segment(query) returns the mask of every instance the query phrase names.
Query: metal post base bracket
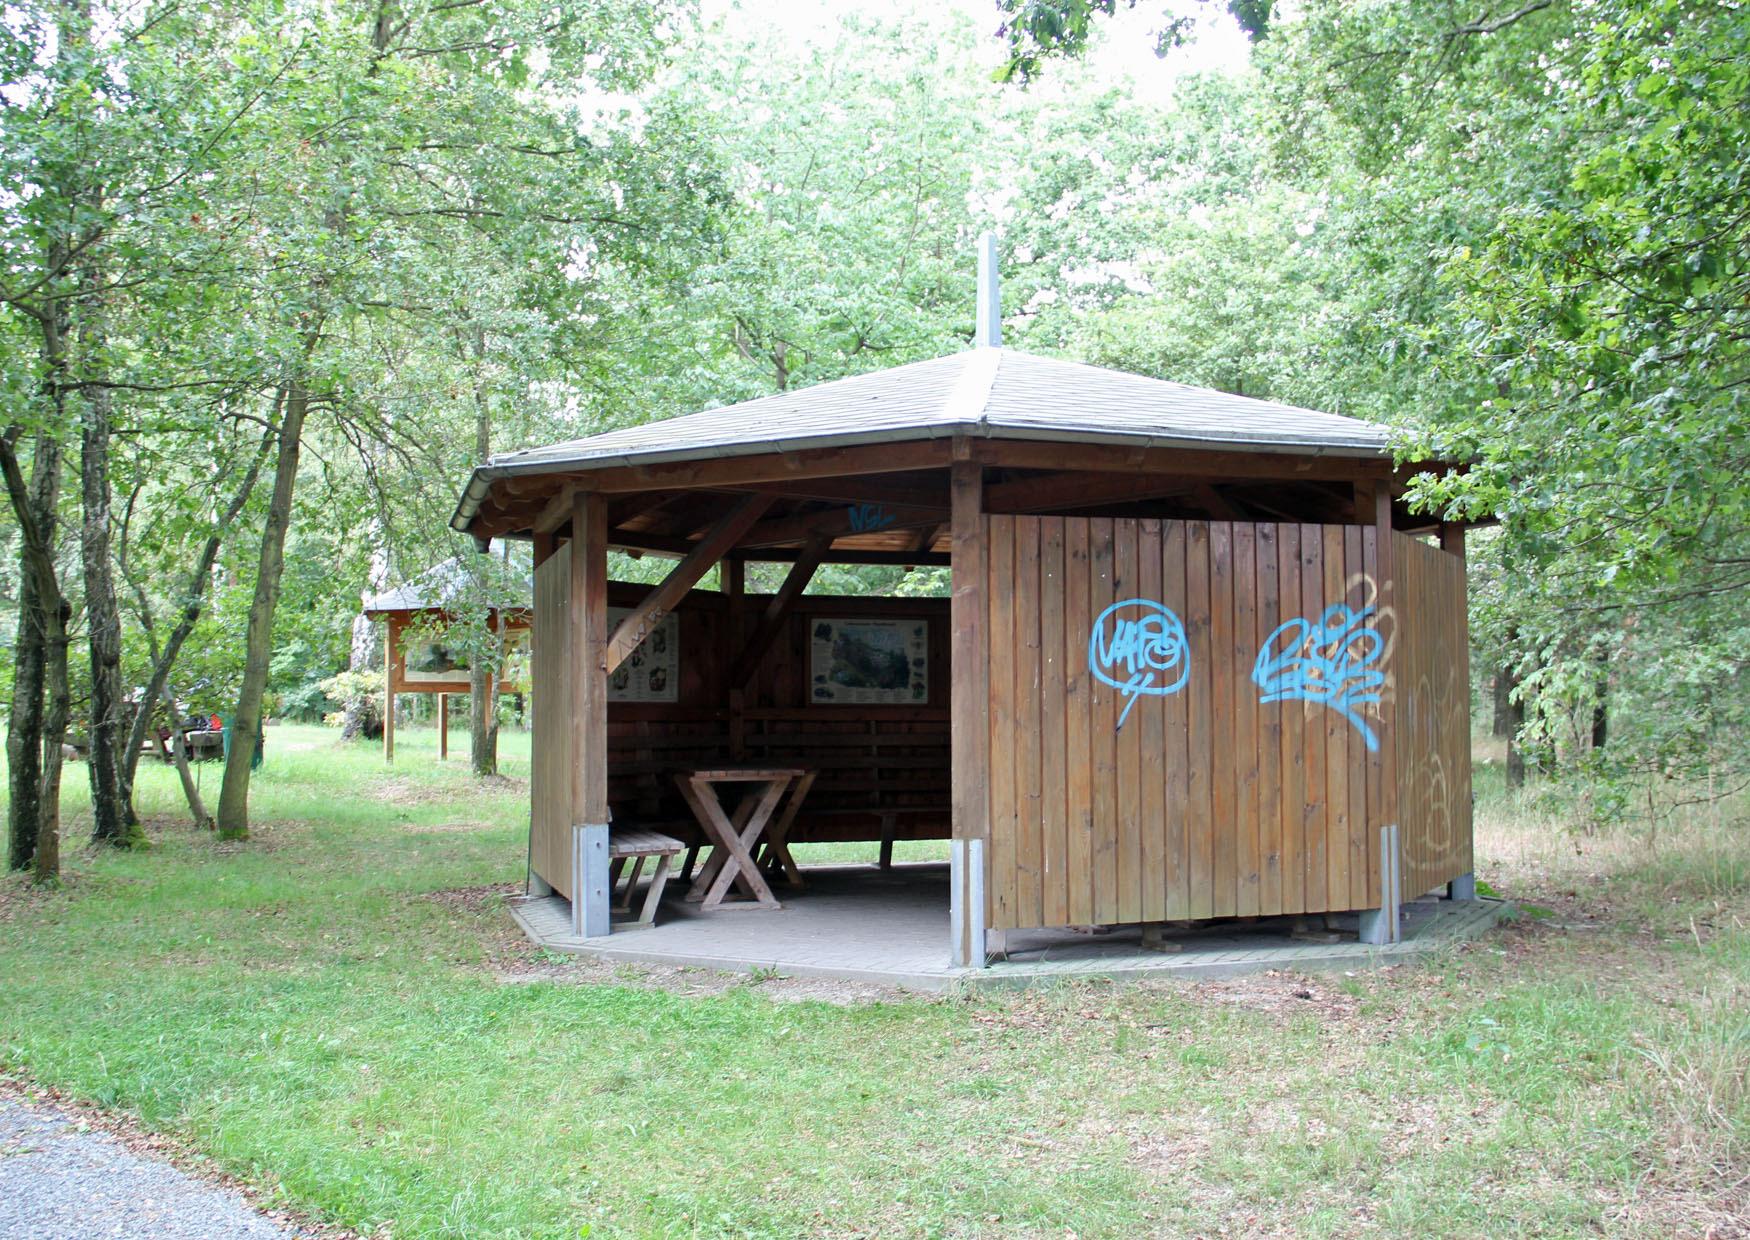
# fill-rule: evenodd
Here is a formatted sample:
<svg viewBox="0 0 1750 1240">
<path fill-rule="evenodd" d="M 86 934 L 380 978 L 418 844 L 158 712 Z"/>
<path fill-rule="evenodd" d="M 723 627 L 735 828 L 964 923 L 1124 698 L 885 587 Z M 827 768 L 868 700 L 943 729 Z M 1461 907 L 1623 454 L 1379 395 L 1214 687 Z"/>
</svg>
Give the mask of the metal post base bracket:
<svg viewBox="0 0 1750 1240">
<path fill-rule="evenodd" d="M 1477 882 L 1474 873 L 1467 873 L 1456 877 L 1449 882 L 1447 888 L 1447 898 L 1456 901 L 1477 901 Z"/>
<path fill-rule="evenodd" d="M 985 968 L 987 961 L 984 881 L 985 877 L 984 840 L 951 840 L 950 845 L 951 932 L 950 951 L 951 963 L 957 967 Z"/>
<path fill-rule="evenodd" d="M 573 826 L 572 893 L 573 932 L 581 938 L 605 937 L 611 933 L 611 914 L 612 892 L 610 880 L 609 829 L 606 824 L 585 824 Z"/>
<path fill-rule="evenodd" d="M 1360 942 L 1381 947 L 1401 941 L 1401 924 L 1400 920 L 1402 872 L 1398 825 L 1392 824 L 1380 828 L 1381 885 L 1382 904 L 1378 909 L 1363 910 L 1360 914 Z"/>
</svg>

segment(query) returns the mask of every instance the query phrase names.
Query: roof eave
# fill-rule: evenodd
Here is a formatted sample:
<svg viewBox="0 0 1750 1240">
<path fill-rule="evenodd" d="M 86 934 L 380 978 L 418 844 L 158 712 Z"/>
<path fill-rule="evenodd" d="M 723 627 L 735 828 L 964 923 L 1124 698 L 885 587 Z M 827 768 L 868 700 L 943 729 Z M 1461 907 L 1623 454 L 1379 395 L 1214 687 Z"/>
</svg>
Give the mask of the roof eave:
<svg viewBox="0 0 1750 1240">
<path fill-rule="evenodd" d="M 712 460 L 907 441 L 968 437 L 1053 443 L 1079 443 L 1128 448 L 1203 451 L 1243 450 L 1268 454 L 1310 457 L 1345 456 L 1391 459 L 1391 445 L 1373 440 L 1313 440 L 1225 435 L 1218 438 L 1071 430 L 1000 425 L 980 419 L 882 430 L 669 449 L 579 457 L 548 457 L 525 461 L 491 461 L 474 469 L 449 525 L 458 533 L 467 533 L 493 481 L 506 477 L 579 472 L 700 460 Z"/>
</svg>

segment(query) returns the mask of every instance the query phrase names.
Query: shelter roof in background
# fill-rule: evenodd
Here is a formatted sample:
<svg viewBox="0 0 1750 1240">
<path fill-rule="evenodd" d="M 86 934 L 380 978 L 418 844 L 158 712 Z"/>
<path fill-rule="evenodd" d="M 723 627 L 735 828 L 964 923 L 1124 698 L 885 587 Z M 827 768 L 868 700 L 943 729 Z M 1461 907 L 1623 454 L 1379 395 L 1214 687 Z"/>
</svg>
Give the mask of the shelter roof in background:
<svg viewBox="0 0 1750 1240">
<path fill-rule="evenodd" d="M 389 613 L 448 610 L 469 594 L 475 582 L 471 570 L 479 564 L 478 556 L 466 560 L 457 556 L 438 564 L 401 585 L 365 599 L 362 608 L 363 615 L 373 617 Z M 492 608 L 498 611 L 522 610 L 530 607 L 533 593 L 533 574 L 525 562 L 527 553 L 512 546 L 510 553 L 512 562 L 500 566 Z M 514 581 L 519 579 L 524 583 L 520 593 L 514 588 Z M 494 541 L 493 552 L 500 552 L 504 544 Z"/>
<path fill-rule="evenodd" d="M 1390 430 L 1372 422 L 998 347 L 978 347 L 948 356 L 886 369 L 701 412 L 548 446 L 500 454 L 474 471 L 451 525 L 465 532 L 494 478 L 957 436 L 1135 447 L 1243 451 L 1297 455 L 1390 456 Z"/>
</svg>

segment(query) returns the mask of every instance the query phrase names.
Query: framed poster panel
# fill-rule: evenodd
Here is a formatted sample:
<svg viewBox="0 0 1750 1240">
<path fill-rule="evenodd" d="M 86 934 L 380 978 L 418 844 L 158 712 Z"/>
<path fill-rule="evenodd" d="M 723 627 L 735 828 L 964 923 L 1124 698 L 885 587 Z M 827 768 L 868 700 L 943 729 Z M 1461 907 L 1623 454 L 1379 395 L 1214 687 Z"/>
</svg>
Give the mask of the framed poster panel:
<svg viewBox="0 0 1750 1240">
<path fill-rule="evenodd" d="M 665 616 L 609 677 L 608 698 L 609 702 L 672 703 L 679 700 L 679 659 L 678 616 L 672 612 Z M 632 609 L 611 606 L 607 610 L 610 633 Z"/>
<path fill-rule="evenodd" d="M 810 702 L 821 705 L 926 705 L 929 695 L 929 622 L 922 616 L 897 619 L 817 618 L 811 622 L 809 646 Z"/>
<path fill-rule="evenodd" d="M 398 693 L 466 693 L 469 689 L 470 662 L 468 653 L 462 643 L 448 644 L 441 632 L 392 620 L 389 625 L 389 640 L 392 644 L 393 690 Z M 505 653 L 498 686 L 498 692 L 517 692 L 517 668 L 526 672 L 529 629 L 513 622 L 501 635 Z"/>
</svg>

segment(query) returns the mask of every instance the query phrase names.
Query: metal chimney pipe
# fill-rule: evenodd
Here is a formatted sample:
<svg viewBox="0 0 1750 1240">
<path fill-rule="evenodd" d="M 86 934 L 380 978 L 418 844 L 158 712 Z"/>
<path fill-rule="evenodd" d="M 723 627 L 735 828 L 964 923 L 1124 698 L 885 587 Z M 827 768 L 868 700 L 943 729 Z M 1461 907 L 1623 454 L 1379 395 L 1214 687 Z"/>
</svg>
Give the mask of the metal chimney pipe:
<svg viewBox="0 0 1750 1240">
<path fill-rule="evenodd" d="M 1001 321 L 1000 280 L 998 268 L 996 238 L 994 232 L 985 232 L 979 239 L 977 277 L 977 312 L 974 345 L 984 347 L 1001 347 Z"/>
</svg>

